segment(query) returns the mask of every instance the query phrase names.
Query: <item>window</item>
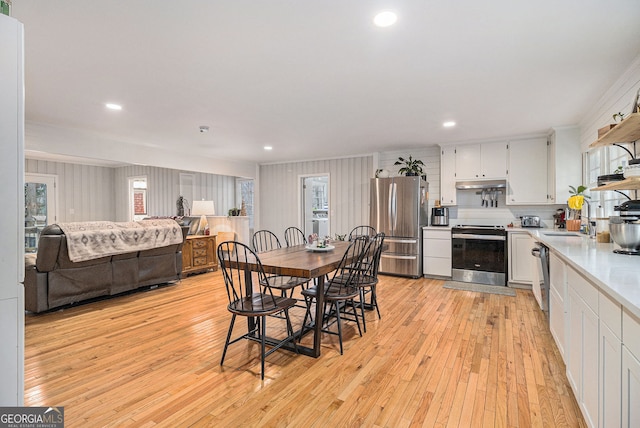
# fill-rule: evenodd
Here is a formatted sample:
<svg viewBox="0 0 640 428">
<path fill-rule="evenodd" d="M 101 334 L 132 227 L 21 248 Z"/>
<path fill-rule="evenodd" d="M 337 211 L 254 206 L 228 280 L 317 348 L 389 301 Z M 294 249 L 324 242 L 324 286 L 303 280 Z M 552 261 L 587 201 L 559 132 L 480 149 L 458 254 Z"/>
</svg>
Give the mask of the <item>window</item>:
<svg viewBox="0 0 640 428">
<path fill-rule="evenodd" d="M 129 177 L 129 217 L 130 221 L 138 221 L 148 216 L 147 209 L 147 179 L 145 175 L 144 177 Z"/>
<path fill-rule="evenodd" d="M 25 196 L 25 252 L 36 252 L 40 233 L 44 227 L 57 221 L 57 195 L 55 191 L 56 187 L 57 176 L 53 175 L 37 174 L 32 174 L 26 173 L 25 178 L 24 194 Z"/>
<path fill-rule="evenodd" d="M 236 179 L 236 193 L 237 191 L 236 200 L 240 200 L 240 207 L 243 203 L 247 215 L 249 219 L 249 226 L 250 230 L 254 230 L 254 180 L 250 179 Z"/>
<path fill-rule="evenodd" d="M 599 175 L 613 174 L 616 169 L 620 166 L 625 166 L 629 157 L 628 152 L 622 148 L 617 146 L 612 145 L 591 150 L 587 153 L 586 171 L 587 171 L 588 188 L 597 187 L 597 179 Z M 615 214 L 613 208 L 626 200 L 629 191 L 605 191 L 601 192 L 591 192 L 591 201 L 593 209 L 599 206 L 604 208 L 605 215 L 608 216 Z"/>
</svg>

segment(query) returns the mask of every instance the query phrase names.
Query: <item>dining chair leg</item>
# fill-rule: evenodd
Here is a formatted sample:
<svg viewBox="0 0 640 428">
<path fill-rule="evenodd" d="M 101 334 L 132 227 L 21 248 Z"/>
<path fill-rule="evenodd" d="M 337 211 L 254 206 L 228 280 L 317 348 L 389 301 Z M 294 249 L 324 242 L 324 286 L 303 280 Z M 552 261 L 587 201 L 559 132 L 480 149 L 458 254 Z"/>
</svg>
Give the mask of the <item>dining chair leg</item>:
<svg viewBox="0 0 640 428">
<path fill-rule="evenodd" d="M 350 300 L 351 304 L 354 315 L 358 328 L 358 329 L 360 336 L 362 336 L 362 332 L 357 314 L 357 309 L 356 311 L 355 303 L 353 299 Z"/>
<path fill-rule="evenodd" d="M 340 309 L 338 306 L 338 302 L 335 302 L 336 308 L 336 314 L 338 330 L 339 343 L 340 347 L 340 354 L 343 355 L 343 350 L 342 333 L 341 320 L 340 313 Z"/>
<path fill-rule="evenodd" d="M 365 296 L 364 289 L 360 287 L 359 291 L 360 297 L 360 306 L 363 323 L 363 327 L 365 334 L 366 332 L 366 327 L 365 310 L 364 306 Z M 357 319 L 357 312 L 355 316 Z"/>
<path fill-rule="evenodd" d="M 376 287 L 377 286 L 373 285 L 371 291 L 371 300 L 373 307 L 374 305 L 379 319 L 381 319 L 381 317 L 377 300 Z"/>
<path fill-rule="evenodd" d="M 264 380 L 265 362 L 265 349 L 266 327 L 266 316 L 262 316 L 261 319 L 262 326 L 261 331 L 261 379 Z"/>
<path fill-rule="evenodd" d="M 286 311 L 285 309 L 285 314 L 286 320 L 289 339 L 292 343 L 294 347 L 296 354 L 299 354 L 299 351 L 297 347 L 293 329 L 292 324 L 290 320 L 288 308 Z"/>
<path fill-rule="evenodd" d="M 229 344 L 232 332 L 236 318 L 236 314 L 232 314 L 232 318 L 230 324 L 226 340 L 223 352 L 221 359 L 220 365 L 224 365 L 223 364 Z"/>
</svg>

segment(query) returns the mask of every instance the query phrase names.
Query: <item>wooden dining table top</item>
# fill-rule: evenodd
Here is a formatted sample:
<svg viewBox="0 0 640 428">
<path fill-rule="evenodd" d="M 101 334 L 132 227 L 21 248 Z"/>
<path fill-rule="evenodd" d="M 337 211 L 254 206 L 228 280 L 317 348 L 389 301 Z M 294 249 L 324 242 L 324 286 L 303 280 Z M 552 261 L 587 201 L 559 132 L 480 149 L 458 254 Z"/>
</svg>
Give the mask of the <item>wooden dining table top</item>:
<svg viewBox="0 0 640 428">
<path fill-rule="evenodd" d="M 293 276 L 308 278 L 316 278 L 328 274 L 337 268 L 342 258 L 350 243 L 345 241 L 336 241 L 331 243 L 335 248 L 329 251 L 314 251 L 308 250 L 304 244 L 295 246 L 278 249 L 263 253 L 258 255 L 262 264 L 264 271 L 269 274 L 273 274 Z"/>
</svg>

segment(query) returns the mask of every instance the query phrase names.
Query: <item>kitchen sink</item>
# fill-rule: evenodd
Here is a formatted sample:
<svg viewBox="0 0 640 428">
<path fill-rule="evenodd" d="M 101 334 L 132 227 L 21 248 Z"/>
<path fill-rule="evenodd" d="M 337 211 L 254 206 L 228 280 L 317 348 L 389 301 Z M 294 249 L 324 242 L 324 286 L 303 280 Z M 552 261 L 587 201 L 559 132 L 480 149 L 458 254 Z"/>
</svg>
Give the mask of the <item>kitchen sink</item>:
<svg viewBox="0 0 640 428">
<path fill-rule="evenodd" d="M 544 236 L 550 236 L 569 237 L 580 237 L 581 235 L 577 233 L 573 232 L 549 232 L 547 233 L 543 233 Z"/>
</svg>

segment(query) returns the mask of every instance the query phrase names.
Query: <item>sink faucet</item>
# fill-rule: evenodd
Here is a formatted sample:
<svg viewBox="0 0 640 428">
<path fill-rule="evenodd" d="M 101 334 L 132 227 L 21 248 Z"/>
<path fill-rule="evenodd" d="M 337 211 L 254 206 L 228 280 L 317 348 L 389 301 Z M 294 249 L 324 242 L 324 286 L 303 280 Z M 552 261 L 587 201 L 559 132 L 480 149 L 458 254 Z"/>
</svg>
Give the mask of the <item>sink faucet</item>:
<svg viewBox="0 0 640 428">
<path fill-rule="evenodd" d="M 589 237 L 590 238 L 595 239 L 596 235 L 596 222 L 591 220 L 591 211 L 590 204 L 587 200 L 586 206 L 587 212 L 587 224 L 585 230 L 585 235 L 586 233 Z"/>
</svg>

